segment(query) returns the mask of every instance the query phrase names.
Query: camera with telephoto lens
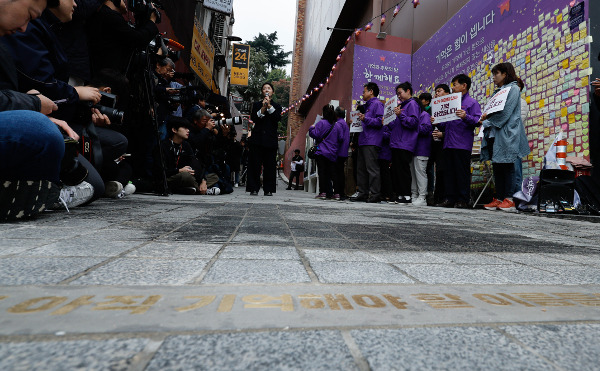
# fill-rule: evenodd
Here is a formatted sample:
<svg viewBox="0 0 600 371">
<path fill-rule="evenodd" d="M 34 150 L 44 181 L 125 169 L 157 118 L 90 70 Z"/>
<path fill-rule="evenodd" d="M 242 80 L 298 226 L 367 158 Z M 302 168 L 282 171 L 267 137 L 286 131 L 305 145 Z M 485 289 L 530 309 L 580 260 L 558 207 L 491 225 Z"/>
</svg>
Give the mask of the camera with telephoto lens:
<svg viewBox="0 0 600 371">
<path fill-rule="evenodd" d="M 242 124 L 242 117 L 234 117 L 227 119 L 215 120 L 215 127 L 218 128 L 223 125 L 227 125 L 229 126 L 234 125 L 238 125 Z"/>
<path fill-rule="evenodd" d="M 100 91 L 101 99 L 98 104 L 94 105 L 90 103 L 90 107 L 98 109 L 100 112 L 108 117 L 112 123 L 123 123 L 124 116 L 124 112 L 116 109 L 117 96 L 113 94 L 107 93 Z"/>
</svg>

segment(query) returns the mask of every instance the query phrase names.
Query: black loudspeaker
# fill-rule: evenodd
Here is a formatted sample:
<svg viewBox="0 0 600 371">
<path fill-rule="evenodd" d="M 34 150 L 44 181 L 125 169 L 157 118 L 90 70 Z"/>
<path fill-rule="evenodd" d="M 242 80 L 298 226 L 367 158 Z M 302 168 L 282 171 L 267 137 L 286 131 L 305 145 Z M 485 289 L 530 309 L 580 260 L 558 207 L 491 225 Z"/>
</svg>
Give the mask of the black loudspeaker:
<svg viewBox="0 0 600 371">
<path fill-rule="evenodd" d="M 538 207 L 539 212 L 556 213 L 565 213 L 576 212 L 573 206 L 574 194 L 575 171 L 555 169 L 545 169 L 540 172 Z"/>
</svg>

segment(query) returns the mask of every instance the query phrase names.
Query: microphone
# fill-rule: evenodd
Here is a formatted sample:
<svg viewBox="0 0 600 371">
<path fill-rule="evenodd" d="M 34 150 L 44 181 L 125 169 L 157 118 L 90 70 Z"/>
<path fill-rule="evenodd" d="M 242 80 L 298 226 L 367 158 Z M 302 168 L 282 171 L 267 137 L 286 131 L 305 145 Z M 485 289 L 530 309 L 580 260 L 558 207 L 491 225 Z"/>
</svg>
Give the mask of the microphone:
<svg viewBox="0 0 600 371">
<path fill-rule="evenodd" d="M 265 93 L 265 97 L 266 99 L 269 95 L 269 93 Z M 264 105 L 265 107 L 268 106 L 268 102 L 265 102 Z"/>
</svg>

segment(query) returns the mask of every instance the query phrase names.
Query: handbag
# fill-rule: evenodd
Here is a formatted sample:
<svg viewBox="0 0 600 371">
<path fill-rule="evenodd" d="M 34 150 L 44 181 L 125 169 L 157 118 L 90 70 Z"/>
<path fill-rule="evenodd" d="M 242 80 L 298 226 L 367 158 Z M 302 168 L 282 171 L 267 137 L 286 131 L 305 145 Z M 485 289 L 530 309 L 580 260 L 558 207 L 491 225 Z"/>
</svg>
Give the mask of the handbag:
<svg viewBox="0 0 600 371">
<path fill-rule="evenodd" d="M 333 129 L 335 125 L 335 124 L 336 123 L 332 124 L 330 128 L 323 138 L 317 144 L 310 147 L 307 152 L 307 157 L 311 159 L 316 159 L 317 155 L 316 156 L 316 152 L 318 148 L 318 144 L 325 140 L 329 134 L 330 134 Z"/>
</svg>

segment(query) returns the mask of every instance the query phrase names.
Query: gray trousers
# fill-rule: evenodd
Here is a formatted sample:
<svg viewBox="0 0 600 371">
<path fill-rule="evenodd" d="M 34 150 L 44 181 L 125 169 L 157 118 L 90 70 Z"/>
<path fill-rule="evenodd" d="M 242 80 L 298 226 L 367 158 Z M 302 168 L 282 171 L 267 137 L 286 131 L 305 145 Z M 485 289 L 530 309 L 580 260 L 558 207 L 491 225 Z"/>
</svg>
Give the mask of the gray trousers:
<svg viewBox="0 0 600 371">
<path fill-rule="evenodd" d="M 357 183 L 359 196 L 370 196 L 372 198 L 379 198 L 381 195 L 381 186 L 380 169 L 378 161 L 380 147 L 372 145 L 360 146 L 358 150 L 357 173 Z"/>
</svg>

